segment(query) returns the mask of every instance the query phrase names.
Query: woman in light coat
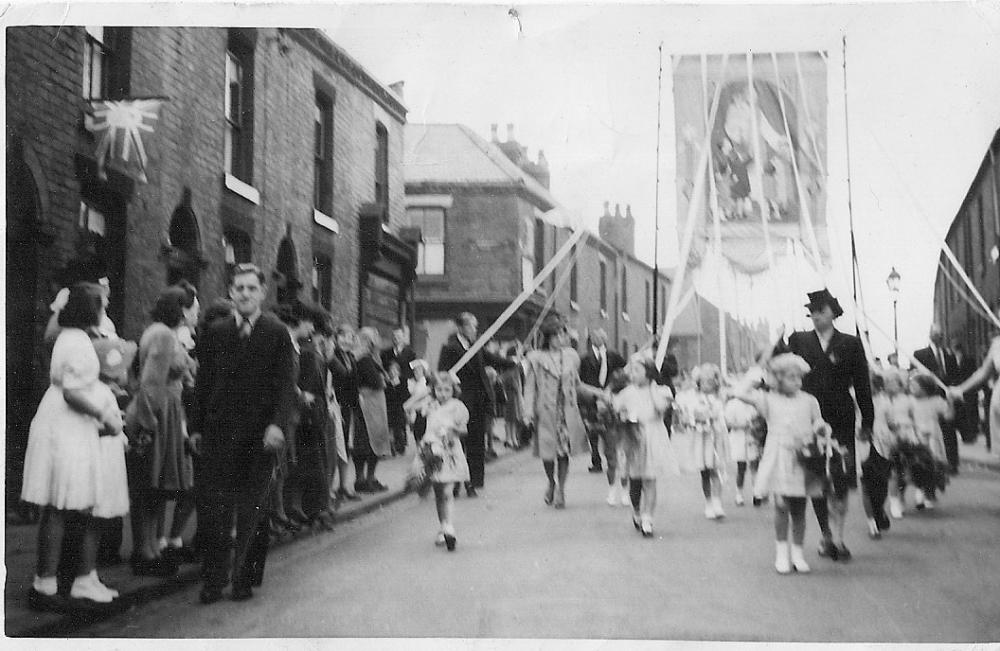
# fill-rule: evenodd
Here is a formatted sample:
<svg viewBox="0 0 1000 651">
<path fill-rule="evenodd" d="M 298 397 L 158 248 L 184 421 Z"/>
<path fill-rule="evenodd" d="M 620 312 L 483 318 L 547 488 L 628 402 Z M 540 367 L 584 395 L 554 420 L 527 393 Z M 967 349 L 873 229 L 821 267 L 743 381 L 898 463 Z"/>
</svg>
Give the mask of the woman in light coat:
<svg viewBox="0 0 1000 651">
<path fill-rule="evenodd" d="M 534 455 L 541 458 L 548 480 L 548 487 L 545 493 L 545 503 L 560 509 L 565 508 L 565 484 L 569 467 L 569 457 L 589 450 L 586 433 L 577 402 L 579 392 L 602 400 L 606 397 L 602 391 L 582 384 L 579 379 L 579 356 L 573 349 L 567 347 L 567 333 L 565 325 L 560 318 L 553 315 L 547 318 L 541 327 L 542 342 L 541 349 L 528 353 L 523 405 L 525 422 L 534 428 Z"/>
</svg>

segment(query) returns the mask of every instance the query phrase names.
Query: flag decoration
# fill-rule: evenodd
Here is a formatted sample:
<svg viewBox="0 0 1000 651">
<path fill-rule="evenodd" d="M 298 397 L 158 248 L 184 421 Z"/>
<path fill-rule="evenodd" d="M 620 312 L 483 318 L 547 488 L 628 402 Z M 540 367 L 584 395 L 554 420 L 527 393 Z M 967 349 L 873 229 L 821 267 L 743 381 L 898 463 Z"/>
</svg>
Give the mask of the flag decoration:
<svg viewBox="0 0 1000 651">
<path fill-rule="evenodd" d="M 698 174 L 709 174 L 695 219 L 699 219 L 691 255 L 695 262 L 705 257 L 705 249 L 715 238 L 715 219 L 718 215 L 721 245 L 717 251 L 740 273 L 757 274 L 774 265 L 774 258 L 786 255 L 788 240 L 797 241 L 812 264 L 827 264 L 830 255 L 826 232 L 827 81 L 825 56 L 818 52 L 797 53 L 751 53 L 732 55 L 683 55 L 674 58 L 674 88 L 678 215 L 687 216 Z M 703 146 L 710 148 L 705 167 L 698 169 Z M 718 101 L 713 114 L 712 99 Z"/>
<path fill-rule="evenodd" d="M 102 179 L 106 179 L 106 171 L 110 167 L 143 183 L 149 182 L 146 175 L 148 159 L 142 133 L 150 134 L 154 132 L 153 124 L 159 117 L 160 108 L 165 100 L 161 97 L 148 99 L 96 100 L 90 102 L 86 126 L 98 139 L 96 151 L 98 172 Z"/>
</svg>

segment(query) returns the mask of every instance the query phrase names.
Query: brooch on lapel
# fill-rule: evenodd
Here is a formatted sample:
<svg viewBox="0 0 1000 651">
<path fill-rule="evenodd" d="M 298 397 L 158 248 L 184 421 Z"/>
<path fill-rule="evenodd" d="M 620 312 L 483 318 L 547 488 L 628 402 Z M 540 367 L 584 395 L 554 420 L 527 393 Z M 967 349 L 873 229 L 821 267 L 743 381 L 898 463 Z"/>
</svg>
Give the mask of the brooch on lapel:
<svg viewBox="0 0 1000 651">
<path fill-rule="evenodd" d="M 830 352 L 828 356 L 830 361 L 834 365 L 838 363 L 839 359 L 835 352 Z"/>
</svg>

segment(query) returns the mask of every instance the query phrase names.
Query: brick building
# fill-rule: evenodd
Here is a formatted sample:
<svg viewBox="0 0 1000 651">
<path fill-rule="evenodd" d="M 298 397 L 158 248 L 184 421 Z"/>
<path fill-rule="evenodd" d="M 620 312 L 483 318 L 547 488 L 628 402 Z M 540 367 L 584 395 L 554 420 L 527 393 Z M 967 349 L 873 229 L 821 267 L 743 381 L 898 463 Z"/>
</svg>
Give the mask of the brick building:
<svg viewBox="0 0 1000 651">
<path fill-rule="evenodd" d="M 946 243 L 988 304 L 995 309 L 1000 303 L 1000 201 L 1000 130 L 997 130 L 948 231 Z M 935 280 L 934 309 L 935 319 L 949 336 L 958 336 L 964 340 L 969 354 L 978 361 L 985 356 L 995 332 L 992 323 L 964 298 L 963 294 L 973 300 L 963 281 L 942 252 Z"/>
<path fill-rule="evenodd" d="M 483 328 L 497 318 L 572 235 L 571 218 L 548 190 L 549 174 L 544 154 L 540 151 L 535 161 L 530 160 L 508 124 L 506 141 L 499 141 L 495 124 L 489 142 L 461 124 L 416 125 L 406 125 L 406 200 L 408 225 L 422 230 L 416 288 L 417 352 L 435 363 L 442 343 L 453 330 L 451 319 L 463 309 L 477 314 Z M 629 206 L 616 205 L 613 214 L 606 202 L 599 224 L 600 237 L 587 232 L 575 247 L 580 251 L 571 264 L 572 253 L 499 331 L 499 340 L 524 339 L 553 291 L 557 292 L 550 308 L 565 316 L 584 344 L 590 329 L 600 327 L 607 332 L 610 346 L 627 354 L 635 351 L 651 338 L 654 320 L 662 324 L 671 287 L 670 277 L 661 271 L 655 310 L 652 268 L 634 256 L 635 222 Z M 685 348 L 680 363 L 688 366 L 703 358 L 710 362 L 712 345 L 718 362 L 718 330 L 713 341 L 708 335 L 693 339 L 705 352 Z M 734 321 L 731 333 L 747 334 Z M 565 282 L 555 291 L 565 273 Z M 679 333 L 682 338 L 696 333 Z M 684 313 L 695 310 L 693 303 Z"/>
<path fill-rule="evenodd" d="M 297 294 L 323 304 L 337 320 L 387 329 L 412 318 L 412 282 L 416 248 L 399 237 L 404 216 L 403 141 L 406 109 L 396 92 L 380 83 L 318 30 L 232 28 L 51 26 L 7 29 L 7 300 L 8 442 L 22 442 L 39 394 L 47 383 L 40 338 L 62 268 L 71 260 L 91 251 L 107 263 L 112 291 L 110 314 L 123 337 L 137 339 L 148 322 L 148 313 L 161 287 L 185 277 L 199 286 L 203 304 L 225 294 L 230 264 L 252 260 L 269 274 L 270 302 Z M 148 159 L 146 184 L 110 169 L 102 175 L 95 159 L 95 137 L 85 129 L 87 100 L 153 97 L 166 97 L 152 134 L 142 136 Z"/>
</svg>

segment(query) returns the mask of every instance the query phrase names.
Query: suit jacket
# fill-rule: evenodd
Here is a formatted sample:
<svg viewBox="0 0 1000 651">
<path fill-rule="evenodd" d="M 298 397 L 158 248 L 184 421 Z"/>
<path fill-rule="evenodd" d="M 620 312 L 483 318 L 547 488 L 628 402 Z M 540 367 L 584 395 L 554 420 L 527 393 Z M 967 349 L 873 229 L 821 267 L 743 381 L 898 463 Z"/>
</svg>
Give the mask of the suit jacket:
<svg viewBox="0 0 1000 651">
<path fill-rule="evenodd" d="M 394 361 L 399 365 L 401 381 L 403 387 L 407 387 L 407 380 L 413 379 L 414 375 L 410 363 L 417 359 L 416 354 L 410 346 L 404 346 L 398 354 L 396 354 L 393 347 L 389 347 L 381 352 L 381 359 L 384 367 L 387 371 L 390 363 Z"/>
<path fill-rule="evenodd" d="M 941 349 L 944 360 L 945 368 L 941 368 L 935 355 L 932 348 L 929 346 L 914 352 L 913 357 L 943 382 L 947 385 L 954 384 L 957 373 L 957 363 L 953 354 L 945 348 Z"/>
<path fill-rule="evenodd" d="M 849 389 L 853 386 L 857 403 L 861 413 L 863 428 L 870 430 L 875 419 L 868 366 L 861 340 L 856 337 L 834 330 L 828 349 L 825 354 L 815 331 L 791 333 L 787 346 L 779 345 L 775 352 L 791 352 L 800 356 L 809 364 L 811 370 L 803 379 L 803 390 L 817 398 L 823 419 L 837 431 L 852 431 L 855 423 L 855 407 Z"/>
<path fill-rule="evenodd" d="M 607 387 L 613 373 L 619 369 L 624 368 L 625 364 L 625 360 L 621 355 L 611 350 L 606 350 L 607 364 L 607 375 L 604 383 L 600 383 L 599 379 L 600 373 L 600 363 L 598 358 L 595 354 L 592 347 L 588 346 L 586 355 L 581 358 L 579 374 L 580 380 L 586 384 L 603 389 Z"/>
<path fill-rule="evenodd" d="M 679 365 L 676 357 L 673 353 L 667 352 L 664 358 L 663 364 L 659 370 L 659 375 L 658 384 L 669 387 L 672 391 L 676 391 L 672 380 L 679 374 Z"/>
<path fill-rule="evenodd" d="M 516 363 L 494 354 L 480 349 L 457 374 L 461 385 L 461 399 L 468 407 L 475 399 L 484 402 L 488 402 L 492 393 L 490 386 L 490 380 L 486 372 L 486 366 L 491 366 L 499 371 L 515 367 Z M 438 370 L 447 372 L 465 354 L 466 350 L 458 339 L 457 334 L 452 334 L 442 349 L 439 357 Z"/>
<path fill-rule="evenodd" d="M 296 358 L 287 328 L 273 315 L 265 313 L 260 316 L 246 341 L 240 340 L 235 317 L 229 317 L 209 325 L 199 342 L 199 367 L 195 389 L 196 399 L 190 422 L 190 431 L 201 433 L 206 482 L 217 488 L 238 489 L 248 481 L 253 459 L 262 451 L 263 432 L 271 424 L 278 426 L 289 439 L 292 435 L 297 415 Z"/>
</svg>

